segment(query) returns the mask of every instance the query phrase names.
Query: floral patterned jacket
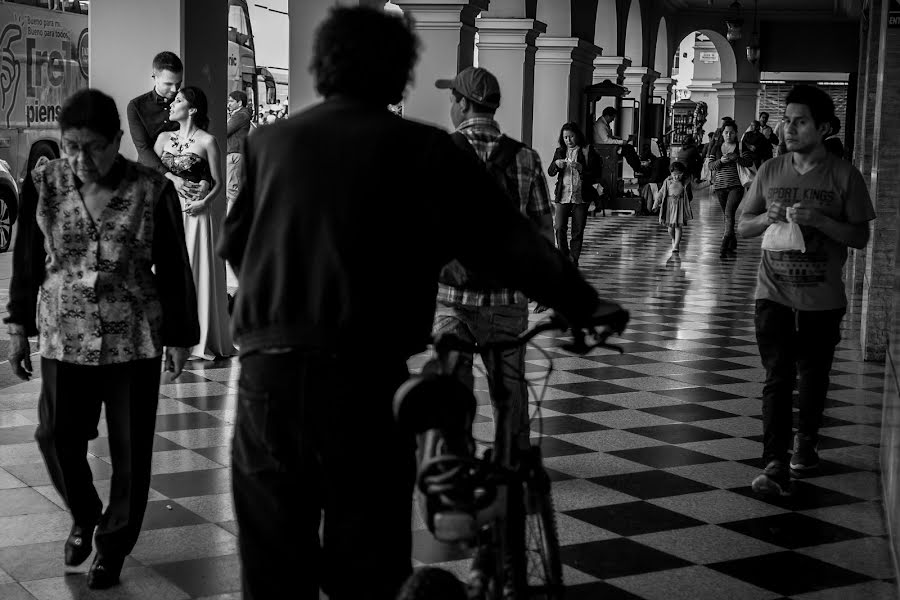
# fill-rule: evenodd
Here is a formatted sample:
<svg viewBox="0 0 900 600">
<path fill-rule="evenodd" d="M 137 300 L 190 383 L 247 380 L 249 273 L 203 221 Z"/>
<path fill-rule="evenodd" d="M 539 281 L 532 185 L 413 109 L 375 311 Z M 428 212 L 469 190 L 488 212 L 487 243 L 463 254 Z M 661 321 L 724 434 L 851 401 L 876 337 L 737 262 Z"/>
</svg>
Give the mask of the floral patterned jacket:
<svg viewBox="0 0 900 600">
<path fill-rule="evenodd" d="M 79 192 L 79 182 L 65 159 L 51 161 L 37 167 L 26 181 L 23 191 L 17 242 L 14 249 L 8 323 L 22 324 L 29 336 L 39 334 L 41 357 L 82 365 L 113 364 L 161 356 L 164 345 L 189 347 L 197 343 L 199 336 L 196 295 L 187 255 L 179 200 L 172 185 L 154 171 L 118 156 L 109 176 L 118 182 L 118 189 L 95 224 Z"/>
</svg>

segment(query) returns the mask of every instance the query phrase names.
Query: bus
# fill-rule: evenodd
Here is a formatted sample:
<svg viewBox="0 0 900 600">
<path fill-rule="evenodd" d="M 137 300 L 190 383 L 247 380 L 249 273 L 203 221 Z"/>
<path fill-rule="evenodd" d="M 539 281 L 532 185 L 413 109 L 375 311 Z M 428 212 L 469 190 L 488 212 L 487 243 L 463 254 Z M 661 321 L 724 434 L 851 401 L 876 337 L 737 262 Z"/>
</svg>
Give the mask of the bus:
<svg viewBox="0 0 900 600">
<path fill-rule="evenodd" d="M 255 45 L 247 0 L 228 0 L 228 92 L 239 90 L 247 94 L 248 105 L 254 118 L 258 117 L 258 104 L 264 100 L 268 105 L 276 102 L 276 82 L 269 70 L 263 67 L 257 67 Z M 264 86 L 264 92 L 260 95 L 259 85 Z"/>
<path fill-rule="evenodd" d="M 73 93 L 88 86 L 88 11 L 89 3 L 75 0 L 0 0 L 0 170 L 5 163 L 10 176 L 0 178 L 0 252 L 9 249 L 12 226 L 17 216 L 17 191 L 27 174 L 43 156 L 51 159 L 59 156 L 57 119 L 64 100 Z"/>
</svg>

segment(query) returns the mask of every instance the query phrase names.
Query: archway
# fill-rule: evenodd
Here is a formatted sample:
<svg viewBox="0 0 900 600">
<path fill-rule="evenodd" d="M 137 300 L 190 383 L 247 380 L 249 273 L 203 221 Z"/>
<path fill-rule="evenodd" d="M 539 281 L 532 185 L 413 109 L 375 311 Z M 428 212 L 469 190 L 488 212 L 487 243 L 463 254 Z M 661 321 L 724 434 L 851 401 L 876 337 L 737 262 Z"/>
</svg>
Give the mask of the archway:
<svg viewBox="0 0 900 600">
<path fill-rule="evenodd" d="M 596 14 L 594 32 L 594 43 L 602 48 L 604 56 L 614 56 L 618 55 L 618 24 L 616 0 L 599 0 Z"/>
<path fill-rule="evenodd" d="M 643 50 L 644 46 L 643 31 L 643 23 L 640 2 L 639 0 L 633 0 L 630 7 L 627 20 L 624 53 L 625 56 L 631 59 L 632 66 L 643 66 Z"/>
<path fill-rule="evenodd" d="M 655 57 L 653 65 L 654 70 L 660 73 L 660 77 L 669 77 L 670 71 L 670 62 L 668 30 L 668 25 L 664 16 L 662 17 L 658 27 L 655 52 Z"/>
<path fill-rule="evenodd" d="M 737 63 L 734 50 L 722 34 L 712 29 L 700 29 L 685 36 L 679 43 L 676 49 L 677 74 L 673 71 L 672 77 L 676 80 L 672 102 L 687 98 L 694 102 L 704 102 L 707 106 L 707 121 L 702 125 L 705 135 L 716 129 L 721 116 L 735 116 L 721 111 L 733 111 L 733 100 L 728 107 L 720 107 L 720 91 L 717 86 L 722 83 L 734 83 L 737 78 Z"/>
</svg>

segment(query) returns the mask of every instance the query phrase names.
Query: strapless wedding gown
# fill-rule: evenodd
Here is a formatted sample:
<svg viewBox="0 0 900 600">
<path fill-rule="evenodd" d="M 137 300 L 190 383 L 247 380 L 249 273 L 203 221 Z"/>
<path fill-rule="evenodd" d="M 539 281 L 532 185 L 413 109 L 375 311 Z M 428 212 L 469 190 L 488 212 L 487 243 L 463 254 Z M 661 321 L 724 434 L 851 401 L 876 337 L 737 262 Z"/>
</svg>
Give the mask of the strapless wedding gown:
<svg viewBox="0 0 900 600">
<path fill-rule="evenodd" d="M 225 263 L 215 252 L 216 233 L 211 213 L 208 209 L 200 216 L 190 216 L 184 212 L 185 240 L 197 295 L 200 330 L 200 342 L 190 350 L 191 355 L 210 360 L 220 357 L 232 356 L 236 353 L 231 334 L 227 303 Z M 165 151 L 161 157 L 162 162 L 173 174 L 193 182 L 212 181 L 208 161 L 194 153 L 174 154 Z M 181 198 L 183 210 L 186 206 L 185 200 Z"/>
</svg>

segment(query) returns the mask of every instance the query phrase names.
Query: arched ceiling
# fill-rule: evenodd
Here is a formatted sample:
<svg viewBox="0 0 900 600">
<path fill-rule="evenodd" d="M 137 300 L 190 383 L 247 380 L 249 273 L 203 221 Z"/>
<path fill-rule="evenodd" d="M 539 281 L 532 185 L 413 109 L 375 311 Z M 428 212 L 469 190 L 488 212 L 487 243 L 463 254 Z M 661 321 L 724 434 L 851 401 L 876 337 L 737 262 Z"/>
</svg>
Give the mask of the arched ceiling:
<svg viewBox="0 0 900 600">
<path fill-rule="evenodd" d="M 628 15 L 626 29 L 625 50 L 624 55 L 632 60 L 632 65 L 643 65 L 643 23 L 640 0 L 632 0 Z"/>
<path fill-rule="evenodd" d="M 795 19 L 799 17 L 811 19 L 831 19 L 858 18 L 860 14 L 860 0 L 740 0 L 745 19 L 751 18 L 758 2 L 759 17 L 766 20 Z M 712 0 L 711 6 L 708 0 L 660 0 L 664 11 L 669 13 L 686 11 L 707 12 L 720 12 L 723 17 L 730 12 L 729 8 L 734 0 Z"/>
<path fill-rule="evenodd" d="M 670 74 L 670 65 L 672 53 L 669 44 L 667 23 L 664 16 L 660 21 L 658 28 L 654 63 L 651 67 L 662 75 L 662 77 L 668 77 Z"/>
</svg>

